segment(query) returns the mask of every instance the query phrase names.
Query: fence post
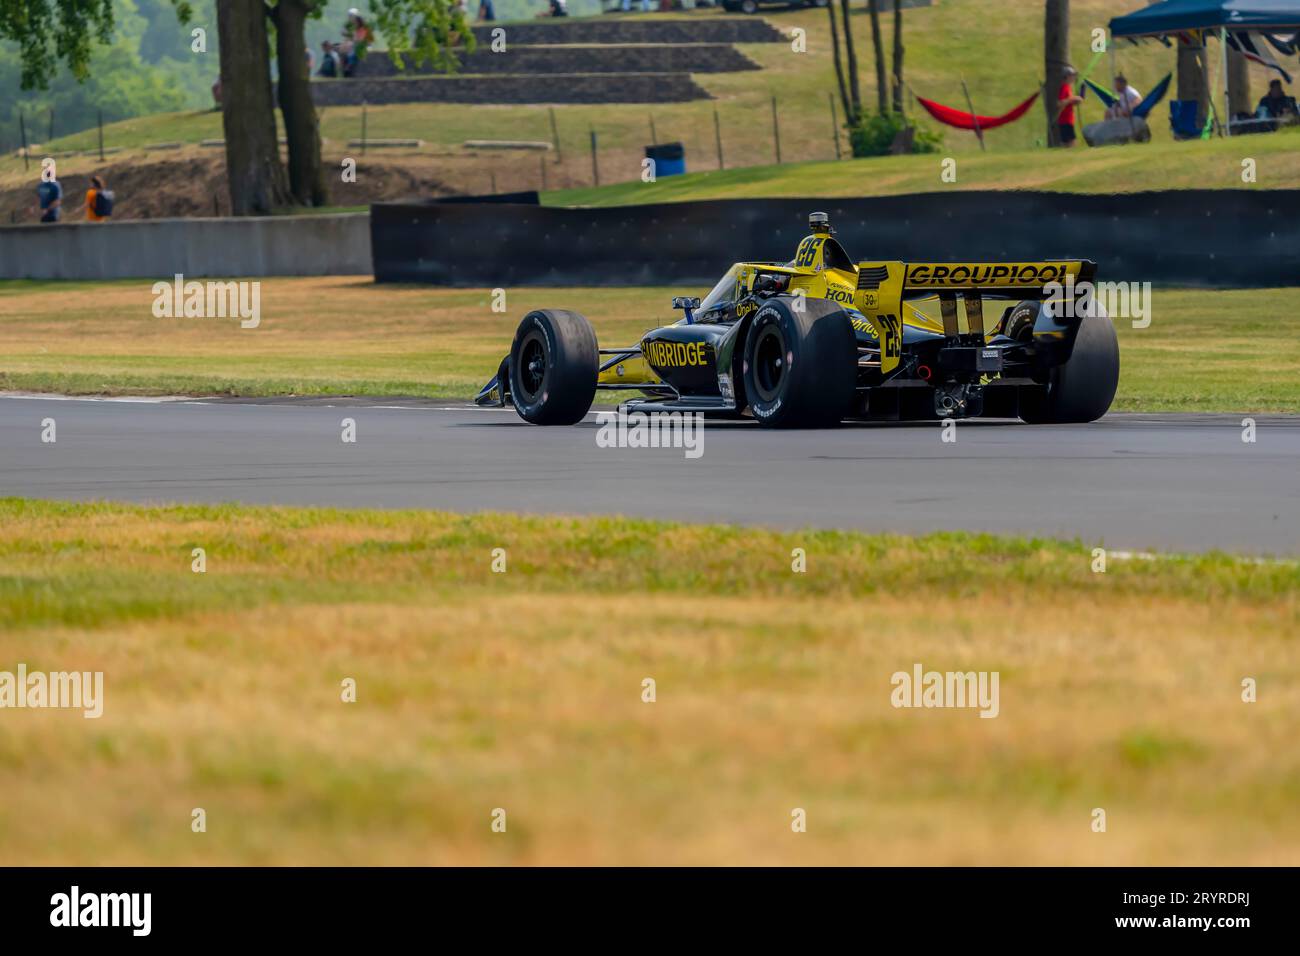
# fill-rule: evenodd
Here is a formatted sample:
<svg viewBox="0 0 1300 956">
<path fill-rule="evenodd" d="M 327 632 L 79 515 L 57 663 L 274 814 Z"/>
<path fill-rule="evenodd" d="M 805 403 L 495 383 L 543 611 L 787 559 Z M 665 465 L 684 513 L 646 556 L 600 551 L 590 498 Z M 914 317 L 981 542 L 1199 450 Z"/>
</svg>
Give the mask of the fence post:
<svg viewBox="0 0 1300 956">
<path fill-rule="evenodd" d="M 562 163 L 562 156 L 557 122 L 555 114 L 554 108 L 550 106 L 549 111 L 550 123 L 552 132 L 553 142 L 556 153 L 556 165 Z"/>
<path fill-rule="evenodd" d="M 719 170 L 725 169 L 721 135 L 719 115 L 716 107 L 713 112 L 714 116 L 716 145 L 718 158 Z"/>
<path fill-rule="evenodd" d="M 594 185 L 598 187 L 600 185 L 597 156 L 597 135 L 593 127 L 590 132 L 591 155 Z"/>
<path fill-rule="evenodd" d="M 18 111 L 20 126 L 20 130 L 22 149 L 24 160 L 24 170 L 26 171 L 29 166 L 29 151 L 25 128 L 25 118 L 21 106 Z"/>
<path fill-rule="evenodd" d="M 102 109 L 98 109 L 98 134 L 99 156 L 101 162 L 104 162 L 104 145 L 103 132 Z"/>
<path fill-rule="evenodd" d="M 777 107 L 777 99 L 775 95 L 772 98 L 772 115 L 774 134 L 774 140 L 776 164 L 781 164 L 781 157 L 780 138 Z"/>
</svg>

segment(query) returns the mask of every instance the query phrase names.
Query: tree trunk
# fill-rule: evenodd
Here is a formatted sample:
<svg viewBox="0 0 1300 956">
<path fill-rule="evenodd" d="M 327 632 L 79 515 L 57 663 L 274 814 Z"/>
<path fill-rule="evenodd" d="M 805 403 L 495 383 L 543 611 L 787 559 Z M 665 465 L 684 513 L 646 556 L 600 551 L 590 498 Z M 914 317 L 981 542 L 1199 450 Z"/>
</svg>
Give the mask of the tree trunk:
<svg viewBox="0 0 1300 956">
<path fill-rule="evenodd" d="M 856 118 L 852 115 L 851 104 L 846 84 L 842 62 L 835 11 L 835 4 L 831 2 L 826 5 L 829 13 L 834 66 L 839 90 L 847 125 L 851 126 L 856 125 Z"/>
<path fill-rule="evenodd" d="M 888 102 L 888 87 L 886 77 L 886 68 L 881 33 L 878 0 L 868 0 L 868 6 L 870 17 L 876 68 L 878 109 L 882 115 L 887 112 Z M 847 0 L 845 0 L 845 7 L 847 13 Z"/>
<path fill-rule="evenodd" d="M 1050 147 L 1057 147 L 1061 145 L 1058 126 L 1060 110 L 1058 103 L 1058 93 L 1065 78 L 1065 71 L 1069 63 L 1069 0 L 1045 0 L 1044 50 L 1045 82 L 1042 96 L 1047 115 L 1047 142 Z"/>
<path fill-rule="evenodd" d="M 1228 68 L 1230 111 L 1233 116 L 1240 113 L 1253 113 L 1254 106 L 1250 92 L 1249 63 L 1244 55 L 1239 51 L 1229 48 L 1228 55 Z"/>
<path fill-rule="evenodd" d="M 1179 100 L 1195 100 L 1199 104 L 1197 113 L 1198 125 L 1203 125 L 1208 114 L 1208 103 L 1206 99 L 1206 81 L 1201 59 L 1204 48 L 1195 44 L 1187 44 L 1178 39 L 1177 56 L 1177 96 Z"/>
<path fill-rule="evenodd" d="M 893 57 L 892 65 L 893 81 L 893 109 L 901 115 L 904 111 L 905 102 L 903 76 L 903 62 L 904 58 L 902 0 L 895 0 L 894 9 Z"/>
<path fill-rule="evenodd" d="M 265 15 L 262 0 L 218 0 L 217 9 L 223 125 L 226 147 L 227 180 L 232 215 L 269 215 L 278 206 L 288 205 L 290 199 L 279 158 L 272 96 Z"/>
<path fill-rule="evenodd" d="M 850 16 L 849 0 L 841 0 L 842 14 L 845 38 L 847 69 L 849 76 L 849 85 L 853 122 L 857 123 L 861 116 L 861 103 L 858 66 L 856 56 Z"/>
<path fill-rule="evenodd" d="M 310 80 L 305 51 L 305 21 L 311 7 L 311 0 L 279 0 L 270 14 L 276 26 L 276 50 L 279 78 L 277 91 L 288 147 L 289 188 L 296 202 L 310 206 L 323 206 L 329 202 L 321 158 L 321 144 L 318 119 L 310 91 Z"/>
</svg>

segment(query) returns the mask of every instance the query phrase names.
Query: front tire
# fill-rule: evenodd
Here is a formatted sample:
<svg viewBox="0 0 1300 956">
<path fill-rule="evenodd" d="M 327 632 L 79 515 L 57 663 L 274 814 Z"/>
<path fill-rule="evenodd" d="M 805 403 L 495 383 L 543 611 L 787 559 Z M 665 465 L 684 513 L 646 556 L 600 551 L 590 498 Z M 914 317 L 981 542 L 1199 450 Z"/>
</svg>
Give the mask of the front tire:
<svg viewBox="0 0 1300 956">
<path fill-rule="evenodd" d="M 1020 416 L 1024 421 L 1037 424 L 1056 423 L 1083 423 L 1095 421 L 1108 411 L 1117 389 L 1120 365 L 1117 335 L 1109 317 L 1100 311 L 1082 319 L 1070 357 L 1065 363 L 1052 369 L 1045 390 L 1021 390 Z"/>
<path fill-rule="evenodd" d="M 561 310 L 537 310 L 527 314 L 518 327 L 511 347 L 509 380 L 512 401 L 519 415 L 528 422 L 541 425 L 571 425 L 583 420 L 594 400 L 598 376 L 599 356 L 595 333 L 587 319 L 579 313 Z"/>
<path fill-rule="evenodd" d="M 776 297 L 764 302 L 757 311 L 746 336 L 743 369 L 744 388 L 753 418 L 768 427 L 824 427 L 837 424 L 851 412 L 856 389 L 857 347 L 851 324 L 843 309 L 825 300 Z M 794 304 L 801 301 L 803 308 L 796 311 Z"/>
</svg>

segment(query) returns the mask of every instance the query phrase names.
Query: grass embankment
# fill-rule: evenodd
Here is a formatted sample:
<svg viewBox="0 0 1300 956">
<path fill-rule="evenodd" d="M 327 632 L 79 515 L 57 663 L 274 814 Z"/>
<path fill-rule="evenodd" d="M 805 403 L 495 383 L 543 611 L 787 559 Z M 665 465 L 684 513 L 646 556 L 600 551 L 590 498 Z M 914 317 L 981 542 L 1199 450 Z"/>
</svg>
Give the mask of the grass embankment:
<svg viewBox="0 0 1300 956">
<path fill-rule="evenodd" d="M 1085 546 L 956 534 L 913 538 L 825 532 L 793 534 L 634 521 L 258 508 L 77 505 L 0 499 L 0 669 L 103 670 L 106 708 L 98 721 L 68 711 L 6 710 L 0 716 L 0 864 L 437 863 L 1285 864 L 1300 852 L 1300 752 L 1293 746 L 1300 709 L 1300 568 L 1221 556 L 1122 562 L 1094 575 Z M 890 706 L 891 675 L 921 662 L 926 669 L 1000 672 L 1000 716 L 981 720 L 973 710 L 903 710 Z M 1259 703 L 1240 701 L 1244 677 L 1258 680 Z M 207 833 L 191 833 L 192 808 L 207 811 Z M 492 548 L 506 549 L 507 573 L 491 572 Z M 791 573 L 794 547 L 807 550 L 807 573 Z M 790 832 L 794 807 L 807 811 L 807 833 Z M 207 573 L 191 572 L 193 548 L 206 548 Z M 507 833 L 491 833 L 491 812 L 506 809 Z M 356 679 L 357 703 L 340 701 L 343 679 Z M 1107 833 L 1091 832 L 1096 807 L 1107 811 Z M 656 703 L 641 702 L 643 679 L 656 681 Z"/>
<path fill-rule="evenodd" d="M 395 163 L 421 173 L 420 180 L 441 179 L 444 189 L 479 192 L 499 190 L 591 187 L 590 132 L 599 136 L 601 182 L 629 184 L 630 192 L 561 194 L 552 201 L 643 201 L 651 197 L 678 198 L 689 182 L 640 186 L 641 162 L 653 119 L 657 141 L 683 141 L 690 170 L 718 169 L 713 114 L 719 114 L 727 170 L 771 164 L 775 155 L 770 114 L 772 96 L 779 98 L 782 159 L 788 164 L 836 158 L 828 96 L 836 87 L 825 10 L 763 11 L 781 30 L 803 29 L 807 52 L 795 53 L 791 43 L 744 44 L 740 47 L 762 70 L 694 76 L 712 99 L 680 104 L 579 104 L 555 106 L 562 163 L 548 165 L 545 185 L 537 155 L 470 154 L 462 143 L 482 139 L 552 140 L 548 108 L 537 105 L 408 104 L 367 107 L 367 137 L 424 140 L 426 157 L 406 153 Z M 1046 113 L 1036 105 L 1021 121 L 987 132 L 988 158 L 982 156 L 974 135 L 947 129 L 942 155 L 961 157 L 959 188 L 1046 188 L 1102 192 L 1144 188 L 1199 186 L 1241 188 L 1240 158 L 1262 157 L 1257 189 L 1300 186 L 1300 166 L 1274 136 L 1251 136 L 1219 152 L 1203 143 L 1172 144 L 1164 104 L 1155 113 L 1153 147 L 1074 151 L 1052 159 L 1039 146 L 1045 139 Z M 1002 114 L 1037 88 L 1042 74 L 1042 10 L 1026 15 L 1024 0 L 946 0 L 933 6 L 905 11 L 906 78 L 916 93 L 963 108 L 962 77 L 966 79 L 979 113 Z M 768 195 L 842 195 L 940 188 L 935 157 L 923 156 L 806 170 L 782 167 L 757 173 L 753 186 Z M 134 118 L 105 128 L 105 140 L 142 162 L 165 154 L 142 152 L 147 143 L 182 142 L 195 147 L 177 160 L 220 152 L 197 150 L 200 140 L 222 137 L 219 112 L 191 112 Z M 1081 70 L 1091 59 L 1091 31 L 1133 8 L 1132 0 L 1076 0 L 1071 5 L 1073 58 Z M 1117 64 L 1144 93 L 1174 67 L 1174 53 L 1154 42 L 1119 46 Z M 342 156 L 357 156 L 346 144 L 360 137 L 363 113 L 359 107 L 327 107 L 321 116 L 326 158 L 334 170 Z M 874 110 L 876 93 L 869 18 L 858 4 L 851 19 L 859 56 L 862 102 Z M 0 157 L 0 187 L 33 184 L 40 167 L 25 171 L 18 157 Z M 97 131 L 89 130 L 44 144 L 46 152 L 96 149 Z M 345 208 L 366 201 L 348 198 L 364 187 L 364 169 L 354 187 L 334 181 L 333 202 Z M 733 195 L 752 184 L 731 171 L 705 194 Z M 74 175 L 97 168 L 97 156 L 60 159 L 60 169 Z M 1251 67 L 1252 91 L 1261 96 L 1268 78 L 1261 68 Z M 177 178 L 192 189 L 193 168 L 178 161 Z M 1101 118 L 1096 99 L 1082 108 L 1085 123 Z M 885 51 L 892 46 L 892 16 L 883 16 Z M 1110 65 L 1106 56 L 1092 76 L 1104 82 Z M 394 174 L 393 190 L 419 191 Z M 161 188 L 167 174 L 160 168 L 150 188 Z M 940 128 L 922 113 L 918 122 L 930 129 Z M 118 204 L 129 211 L 131 197 L 119 194 Z M 690 20 L 717 15 L 693 10 Z M 910 114 L 922 112 L 909 100 Z"/>
<path fill-rule="evenodd" d="M 231 319 L 154 319 L 150 282 L 142 279 L 108 283 L 0 282 L 0 389 L 90 394 L 281 395 L 401 395 L 440 398 L 469 398 L 490 378 L 507 349 L 520 316 L 535 307 L 573 307 L 589 316 L 606 345 L 633 344 L 648 327 L 672 320 L 669 288 L 563 289 L 508 289 L 506 313 L 493 313 L 490 291 L 380 286 L 361 278 L 281 278 L 262 280 L 260 328 L 244 330 Z M 1156 289 L 1150 328 L 1138 330 L 1119 322 L 1123 369 L 1116 410 L 1300 412 L 1300 325 L 1291 290 L 1202 291 Z"/>
</svg>

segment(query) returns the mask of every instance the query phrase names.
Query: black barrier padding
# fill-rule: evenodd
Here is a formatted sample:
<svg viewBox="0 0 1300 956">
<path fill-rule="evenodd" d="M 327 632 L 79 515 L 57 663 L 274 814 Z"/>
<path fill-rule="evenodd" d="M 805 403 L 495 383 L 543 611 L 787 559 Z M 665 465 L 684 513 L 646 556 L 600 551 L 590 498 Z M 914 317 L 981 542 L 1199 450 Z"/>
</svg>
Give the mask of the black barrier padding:
<svg viewBox="0 0 1300 956">
<path fill-rule="evenodd" d="M 1105 196 L 1033 192 L 951 192 L 854 199 L 723 200 L 604 208 L 375 204 L 370 212 L 375 281 L 471 286 L 712 284 L 733 261 L 789 260 L 813 210 L 827 212 L 842 244 L 856 260 L 1024 261 L 1082 257 L 1099 262 L 1099 279 L 1217 287 L 1300 285 L 1300 190 L 1182 190 Z"/>
<path fill-rule="evenodd" d="M 519 192 L 469 196 L 461 196 L 439 197 L 421 201 L 421 205 L 442 204 L 473 204 L 486 203 L 507 204 L 540 205 L 540 194 L 534 190 Z"/>
</svg>

